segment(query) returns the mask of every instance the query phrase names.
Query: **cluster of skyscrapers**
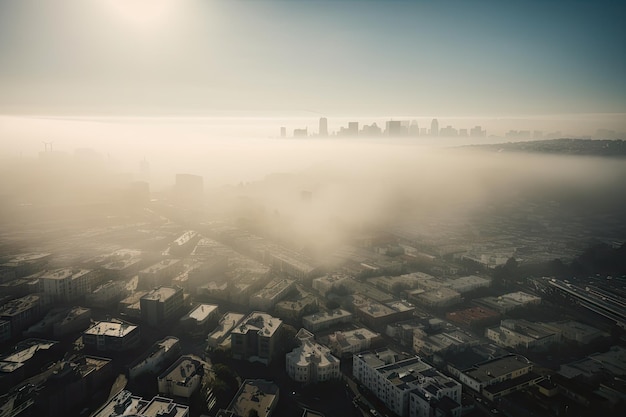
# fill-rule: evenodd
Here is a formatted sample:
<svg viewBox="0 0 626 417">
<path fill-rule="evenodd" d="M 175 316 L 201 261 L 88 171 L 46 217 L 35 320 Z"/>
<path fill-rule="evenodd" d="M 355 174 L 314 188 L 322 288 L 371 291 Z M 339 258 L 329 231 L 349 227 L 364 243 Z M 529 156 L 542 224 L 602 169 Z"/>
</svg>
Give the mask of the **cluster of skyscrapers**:
<svg viewBox="0 0 626 417">
<path fill-rule="evenodd" d="M 320 117 L 319 122 L 318 131 L 317 135 L 309 133 L 308 128 L 302 128 L 294 129 L 293 133 L 293 137 L 306 137 L 310 136 L 325 137 L 333 136 L 352 137 L 360 136 L 369 137 L 383 136 L 396 137 L 486 137 L 486 131 L 480 126 L 476 126 L 470 129 L 457 129 L 449 125 L 440 129 L 438 119 L 432 119 L 430 127 L 420 127 L 416 120 L 392 120 L 386 121 L 384 128 L 380 126 L 375 122 L 370 125 L 365 124 L 360 127 L 359 122 L 355 121 L 348 122 L 348 125 L 340 127 L 339 130 L 330 134 L 328 128 L 328 121 L 326 117 Z M 286 127 L 281 127 L 281 137 L 287 137 L 287 132 Z"/>
</svg>

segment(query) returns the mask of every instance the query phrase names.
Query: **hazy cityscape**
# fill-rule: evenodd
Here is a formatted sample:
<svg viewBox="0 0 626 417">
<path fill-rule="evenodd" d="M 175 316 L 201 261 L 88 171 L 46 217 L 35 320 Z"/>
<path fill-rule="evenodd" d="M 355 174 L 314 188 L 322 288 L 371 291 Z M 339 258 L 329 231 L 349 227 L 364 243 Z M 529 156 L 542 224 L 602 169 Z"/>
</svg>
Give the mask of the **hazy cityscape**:
<svg viewBox="0 0 626 417">
<path fill-rule="evenodd" d="M 0 0 L 0 277 L 0 416 L 159 417 L 476 417 L 623 416 L 626 407 L 626 104 L 623 6 L 615 2 L 308 1 L 92 0 Z"/>
</svg>

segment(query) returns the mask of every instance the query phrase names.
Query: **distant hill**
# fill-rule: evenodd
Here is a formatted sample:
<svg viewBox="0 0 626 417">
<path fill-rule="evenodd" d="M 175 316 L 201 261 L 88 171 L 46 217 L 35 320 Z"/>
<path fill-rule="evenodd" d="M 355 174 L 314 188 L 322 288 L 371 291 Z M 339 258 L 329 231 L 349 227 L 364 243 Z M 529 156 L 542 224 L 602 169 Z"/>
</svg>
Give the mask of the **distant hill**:
<svg viewBox="0 0 626 417">
<path fill-rule="evenodd" d="M 534 153 L 559 154 L 589 156 L 614 157 L 622 158 L 626 156 L 626 141 L 622 140 L 602 140 L 580 139 L 573 139 L 561 138 L 563 139 L 540 140 L 536 141 L 514 142 L 496 144 L 480 145 L 471 145 L 463 147 L 473 149 L 490 150 L 496 152 L 521 152 Z"/>
</svg>

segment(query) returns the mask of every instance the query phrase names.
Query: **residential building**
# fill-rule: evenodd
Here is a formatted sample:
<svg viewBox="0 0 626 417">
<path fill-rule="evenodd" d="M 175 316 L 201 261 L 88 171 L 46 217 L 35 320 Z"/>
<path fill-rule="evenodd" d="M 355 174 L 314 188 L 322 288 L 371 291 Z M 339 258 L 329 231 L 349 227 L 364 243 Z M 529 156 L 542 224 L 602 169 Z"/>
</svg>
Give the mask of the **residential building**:
<svg viewBox="0 0 626 417">
<path fill-rule="evenodd" d="M 496 399 L 509 393 L 533 385 L 543 379 L 532 371 L 534 364 L 524 357 L 519 355 L 509 355 L 504 357 L 499 358 L 480 363 L 467 370 L 461 372 L 459 376 L 460 382 L 476 392 L 482 393 L 486 397 L 491 400 Z"/>
<path fill-rule="evenodd" d="M 222 316 L 214 330 L 208 335 L 207 340 L 208 347 L 214 349 L 216 348 L 226 341 L 230 342 L 230 332 L 239 325 L 245 317 L 245 315 L 237 313 L 228 312 Z"/>
<path fill-rule="evenodd" d="M 85 331 L 82 337 L 83 343 L 86 347 L 100 351 L 122 351 L 134 348 L 140 343 L 140 330 L 138 326 L 132 325 L 122 322 L 104 321 L 100 321 Z"/>
<path fill-rule="evenodd" d="M 387 349 L 377 351 L 363 352 L 353 356 L 353 376 L 368 389 L 391 410 L 399 416 L 424 417 L 435 415 L 435 409 L 450 409 L 452 416 L 460 416 L 461 387 L 460 383 L 442 374 L 418 357 L 403 358 L 396 353 Z"/>
<path fill-rule="evenodd" d="M 156 396 L 150 400 L 144 400 L 142 397 L 134 396 L 130 391 L 122 390 L 101 407 L 92 417 L 114 417 L 131 416 L 154 417 L 189 417 L 189 406 L 178 404 L 168 398 Z"/>
<path fill-rule="evenodd" d="M 144 269 L 139 272 L 139 287 L 146 289 L 169 284 L 169 282 L 181 272 L 182 268 L 182 262 L 177 259 L 165 259 Z"/>
<path fill-rule="evenodd" d="M 189 333 L 193 335 L 206 335 L 209 328 L 217 323 L 219 314 L 218 305 L 212 304 L 198 304 L 191 309 L 191 311 L 181 318 L 180 321 L 181 326 Z"/>
<path fill-rule="evenodd" d="M 235 359 L 247 360 L 253 362 L 257 361 L 267 365 L 272 361 L 281 332 L 282 320 L 262 312 L 252 312 L 236 327 L 231 332 L 231 348 L 232 354 Z"/>
<path fill-rule="evenodd" d="M 274 307 L 275 304 L 286 296 L 291 291 L 295 288 L 295 281 L 288 279 L 274 279 L 258 292 L 251 296 L 249 300 L 250 307 L 256 309 L 266 311 Z"/>
<path fill-rule="evenodd" d="M 531 349 L 535 349 L 539 350 L 546 349 L 551 345 L 560 342 L 561 338 L 561 333 L 557 328 L 547 324 L 530 322 L 526 320 L 521 320 L 507 319 L 501 321 L 500 326 L 486 329 L 485 336 L 500 346 L 505 347 Z"/>
<path fill-rule="evenodd" d="M 382 341 L 381 335 L 366 328 L 364 327 L 346 331 L 337 331 L 320 339 L 321 342 L 330 348 L 332 353 L 338 357 L 342 357 L 364 351 L 374 347 Z"/>
<path fill-rule="evenodd" d="M 331 354 L 329 349 L 315 342 L 313 334 L 304 329 L 300 329 L 296 336 L 301 346 L 286 354 L 286 370 L 289 377 L 294 380 L 305 384 L 321 382 L 340 378 L 340 360 Z"/>
<path fill-rule="evenodd" d="M 140 375 L 149 372 L 156 374 L 160 373 L 163 367 L 180 355 L 181 349 L 179 339 L 175 337 L 169 336 L 164 339 L 155 342 L 147 352 L 129 366 L 128 374 L 131 379 L 135 378 Z"/>
<path fill-rule="evenodd" d="M 244 381 L 239 390 L 229 405 L 226 410 L 220 410 L 217 415 L 219 417 L 247 417 L 253 415 L 260 417 L 271 417 L 278 403 L 279 397 L 279 386 L 270 381 L 255 379 L 257 380 L 248 379 Z"/>
<path fill-rule="evenodd" d="M 158 327 L 164 323 L 169 322 L 179 317 L 182 312 L 184 305 L 184 297 L 182 288 L 178 287 L 159 287 L 149 292 L 140 298 L 141 320 L 147 324 L 154 327 Z"/>
<path fill-rule="evenodd" d="M 353 315 L 349 311 L 341 309 L 337 309 L 326 312 L 319 312 L 302 318 L 303 327 L 312 332 L 332 327 L 338 324 L 351 322 L 353 319 Z"/>
<path fill-rule="evenodd" d="M 334 289 L 339 287 L 346 282 L 349 277 L 348 275 L 335 273 L 335 274 L 324 275 L 324 276 L 313 279 L 312 284 L 312 288 L 319 292 L 321 296 L 325 296 Z"/>
<path fill-rule="evenodd" d="M 24 329 L 38 321 L 42 315 L 42 301 L 40 296 L 36 295 L 27 295 L 27 296 L 12 300 L 0 307 L 0 319 L 10 323 L 11 337 L 19 335 L 23 329 Z"/>
<path fill-rule="evenodd" d="M 157 379 L 159 393 L 170 397 L 174 396 L 189 399 L 199 388 L 203 378 L 209 369 L 209 365 L 194 355 L 186 355 L 181 357 L 161 374 Z"/>
<path fill-rule="evenodd" d="M 91 292 L 91 288 L 93 275 L 93 271 L 84 269 L 76 270 L 69 268 L 65 268 L 46 272 L 39 277 L 40 287 L 42 292 L 46 298 L 53 302 L 71 302 Z"/>
</svg>

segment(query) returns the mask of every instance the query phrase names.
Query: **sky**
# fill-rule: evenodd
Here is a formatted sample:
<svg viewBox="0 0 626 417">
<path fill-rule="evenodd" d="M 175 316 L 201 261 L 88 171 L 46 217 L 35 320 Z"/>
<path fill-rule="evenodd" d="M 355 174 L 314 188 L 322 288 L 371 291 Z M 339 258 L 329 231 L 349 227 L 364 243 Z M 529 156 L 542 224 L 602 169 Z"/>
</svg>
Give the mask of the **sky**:
<svg viewBox="0 0 626 417">
<path fill-rule="evenodd" d="M 626 3 L 622 1 L 545 0 L 541 1 L 416 1 L 213 0 L 0 0 L 0 114 L 116 114 L 120 115 L 185 114 L 304 114 L 334 116 L 400 115 L 474 117 L 575 114 L 626 114 Z"/>
</svg>

